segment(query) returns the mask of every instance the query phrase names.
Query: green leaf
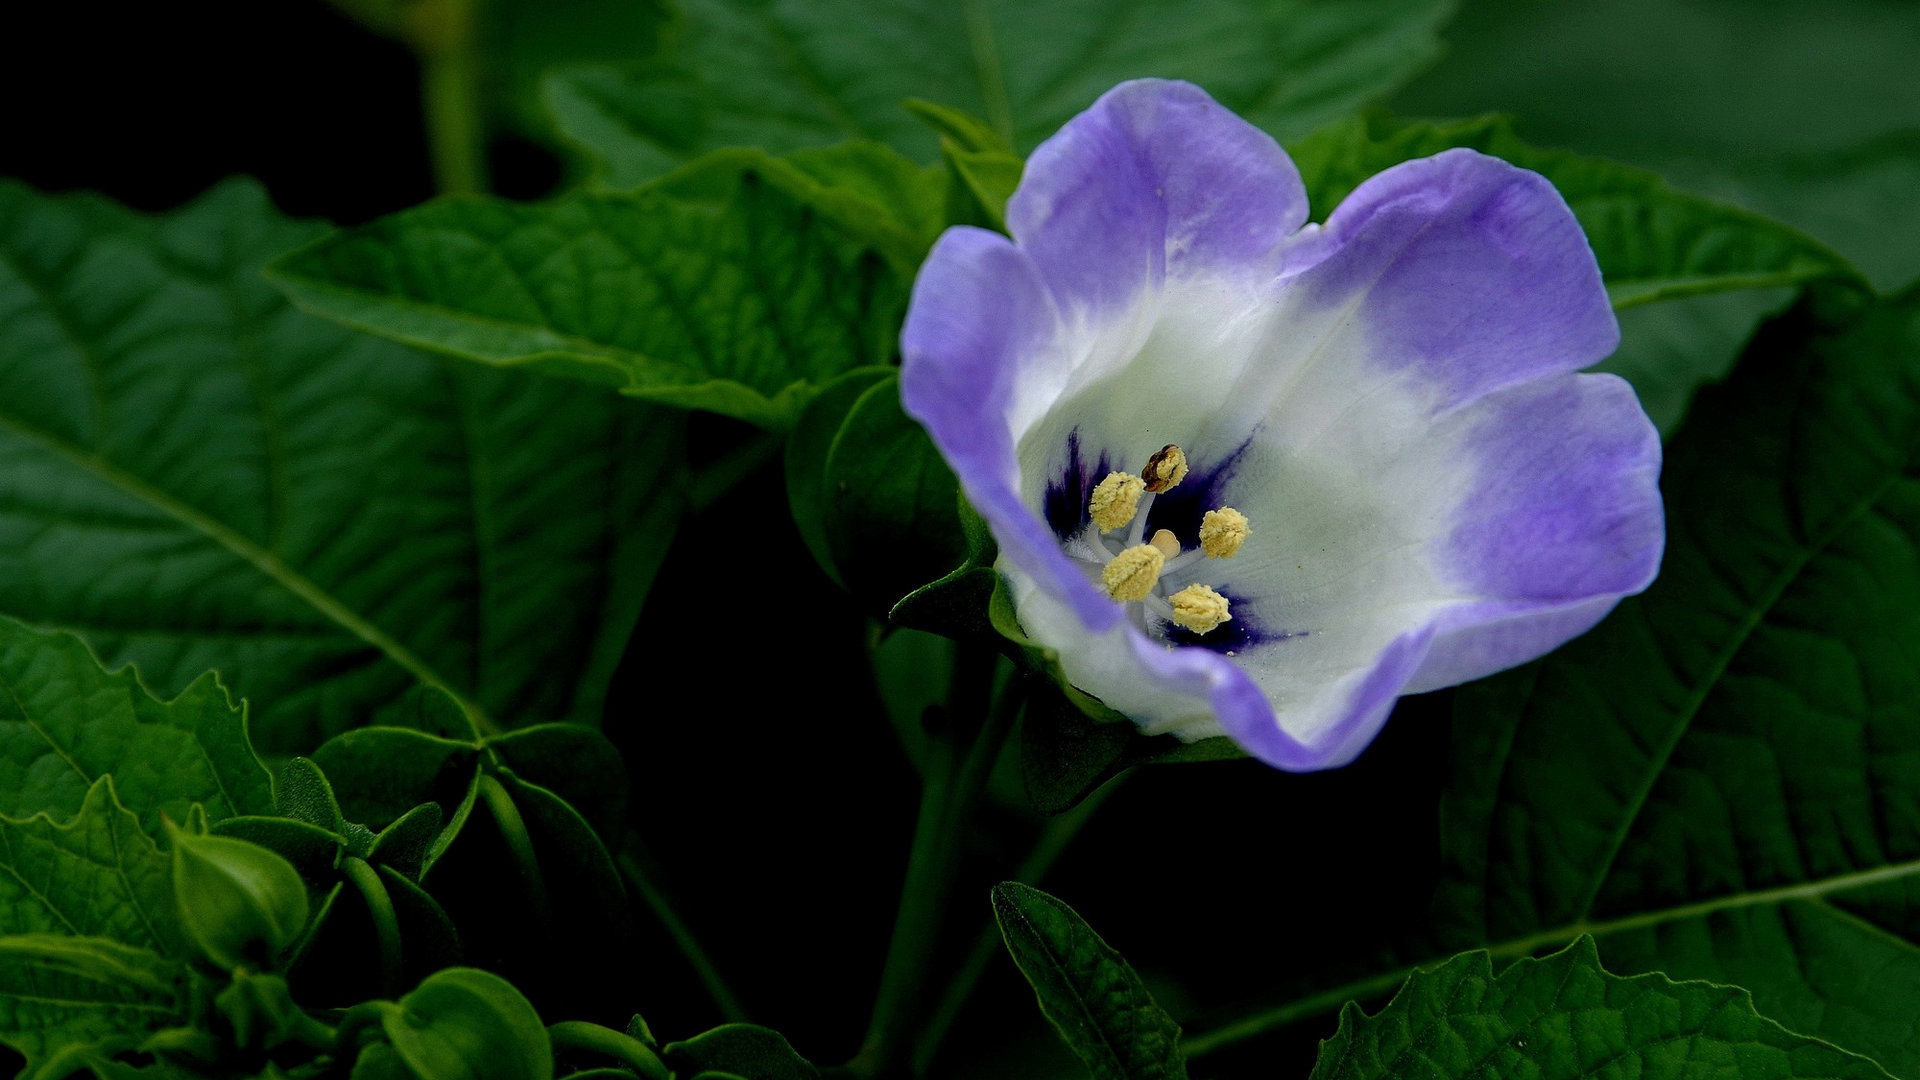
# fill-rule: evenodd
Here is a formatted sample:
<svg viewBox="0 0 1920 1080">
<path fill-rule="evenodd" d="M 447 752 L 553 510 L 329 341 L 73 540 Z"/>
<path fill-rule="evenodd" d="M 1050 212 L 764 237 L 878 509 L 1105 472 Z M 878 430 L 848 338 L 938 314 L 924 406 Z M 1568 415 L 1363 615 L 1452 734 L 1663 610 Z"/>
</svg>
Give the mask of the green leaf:
<svg viewBox="0 0 1920 1080">
<path fill-rule="evenodd" d="M 1744 990 L 1702 982 L 1674 982 L 1656 973 L 1626 980 L 1602 970 L 1591 940 L 1584 938 L 1551 957 L 1516 962 L 1495 978 L 1487 953 L 1460 955 L 1435 969 L 1414 974 L 1386 1008 L 1370 1018 L 1352 1004 L 1342 1011 L 1339 1031 L 1324 1044 L 1310 1080 L 1460 1080 L 1489 1076 L 1524 1076 L 1541 1080 L 1579 1080 L 1628 1076 L 1649 1080 L 1714 1080 L 1735 1075 L 1745 1080 L 1887 1080 L 1887 1075 L 1869 1060 L 1787 1031 L 1756 1013 Z"/>
<path fill-rule="evenodd" d="M 745 1023 L 723 1025 L 689 1039 L 669 1044 L 662 1048 L 662 1057 L 677 1075 L 692 1076 L 708 1073 L 732 1074 L 759 1080 L 817 1080 L 819 1071 L 796 1052 L 782 1035 L 770 1029 Z"/>
<path fill-rule="evenodd" d="M 72 821 L 59 825 L 43 814 L 22 820 L 0 815 L 0 935 L 47 934 L 104 938 L 166 956 L 182 956 L 183 940 L 173 904 L 169 859 L 141 829 L 137 817 L 117 800 L 112 777 L 102 777 L 90 787 Z"/>
<path fill-rule="evenodd" d="M 131 947 L 111 939 L 47 934 L 0 935 L 0 1043 L 15 1049 L 27 1057 L 27 1075 L 57 1050 L 115 1041 L 137 1043 L 143 1034 L 185 1021 L 184 966 L 147 949 Z"/>
<path fill-rule="evenodd" d="M 1680 192 L 1654 173 L 1609 161 L 1530 146 L 1514 135 L 1504 118 L 1486 117 L 1448 124 L 1410 122 L 1372 114 L 1344 121 L 1294 144 L 1289 149 L 1305 180 L 1316 219 L 1322 219 L 1362 181 L 1392 165 L 1454 147 L 1468 147 L 1542 174 L 1554 184 L 1580 221 L 1594 249 L 1615 308 L 1714 292 L 1799 284 L 1829 277 L 1866 289 L 1866 283 L 1846 260 L 1809 236 L 1753 212 Z"/>
<path fill-rule="evenodd" d="M 1096 1080 L 1147 1080 L 1151 1078 L 1184 1078 L 1188 1073 L 1179 1045 L 1180 1029 L 1152 998 L 1129 964 L 1062 902 L 1038 890 L 1015 882 L 1004 882 L 991 891 L 995 918 L 1012 957 L 1035 991 L 1042 1011 Z"/>
<path fill-rule="evenodd" d="M 1228 107 L 1285 138 L 1301 134 L 1392 88 L 1435 56 L 1434 30 L 1451 10 L 1442 0 L 1364 0 L 1334 5 L 1295 0 L 1237 0 L 1119 5 L 1088 0 L 977 0 L 957 5 L 936 0 L 856 5 L 803 3 L 798 0 L 686 0 L 683 21 L 663 58 L 629 70 L 566 68 L 551 75 L 547 95 L 559 127 L 577 143 L 592 146 L 620 176 L 657 176 L 674 162 L 719 146 L 757 145 L 777 153 L 857 138 L 889 143 L 919 161 L 934 156 L 934 136 L 902 107 L 907 98 L 927 99 L 987 118 L 994 133 L 1018 150 L 1028 150 L 1113 85 L 1132 76 L 1166 76 L 1198 81 Z"/>
<path fill-rule="evenodd" d="M 274 263 L 272 279 L 305 307 L 370 332 L 490 365 L 533 369 L 617 387 L 630 396 L 681 407 L 707 409 L 783 431 L 817 385 L 850 368 L 891 361 L 906 290 L 878 252 L 846 236 L 826 213 L 780 188 L 780 177 L 743 167 L 724 201 L 708 192 L 697 202 L 657 192 L 581 193 L 538 206 L 479 199 L 446 199 L 331 235 Z"/>
<path fill-rule="evenodd" d="M 823 521 L 827 544 L 845 582 L 856 595 L 878 598 L 886 609 L 919 586 L 943 577 L 969 555 L 969 537 L 960 518 L 958 482 L 922 427 L 902 413 L 898 377 L 890 375 L 869 387 L 851 403 L 820 465 L 825 502 Z"/>
<path fill-rule="evenodd" d="M 819 215 L 843 234 L 884 254 L 896 270 L 910 278 L 944 226 L 948 181 L 939 169 L 920 166 L 881 144 L 854 142 L 803 150 L 779 158 L 754 148 L 725 149 L 697 158 L 648 186 L 651 191 L 723 213 L 748 175 Z"/>
<path fill-rule="evenodd" d="M 171 702 L 157 701 L 129 667 L 109 674 L 82 642 L 70 634 L 39 632 L 0 617 L 0 814 L 22 817 L 42 812 L 63 819 L 78 811 L 90 787 L 103 775 L 114 774 L 123 803 L 140 815 L 143 828 L 157 834 L 162 814 L 184 821 L 189 806 L 198 802 L 212 819 L 271 810 L 269 776 L 249 747 L 244 708 L 234 707 L 213 675 L 202 676 Z"/>
<path fill-rule="evenodd" d="M 653 486 L 679 453 L 674 423 L 583 388 L 441 363 L 294 312 L 259 276 L 266 258 L 314 236 L 318 227 L 282 220 L 256 187 L 235 182 L 168 218 L 144 218 L 88 196 L 43 197 L 15 184 L 0 185 L 0 446 L 0 613 L 80 633 L 109 664 L 134 662 L 157 693 L 178 694 L 208 669 L 253 703 L 252 732 L 262 750 L 303 750 L 421 683 L 448 688 L 469 709 L 509 722 L 524 716 L 594 720 L 678 511 L 670 490 Z"/>
<path fill-rule="evenodd" d="M 549 1080 L 552 1075 L 552 1053 L 547 1032 L 534 1008 L 513 985 L 493 973 L 471 968 L 451 968 L 433 974 L 381 1015 L 381 1026 L 390 1044 L 420 1080 L 463 1080 L 476 1075 L 505 1080 Z"/>
<path fill-rule="evenodd" d="M 1672 530 L 1661 579 L 1596 630 L 1541 662 L 1470 688 L 1456 698 L 1456 776 L 1445 797 L 1447 871 L 1437 901 L 1449 924 L 1482 941 L 1562 940 L 1589 930 L 1613 966 L 1746 985 L 1763 1014 L 1874 1058 L 1897 1075 L 1920 1070 L 1920 1032 L 1908 1021 L 1920 1005 L 1920 928 L 1887 901 L 1920 883 L 1920 818 L 1903 810 L 1920 798 L 1920 687 L 1911 658 L 1920 650 L 1920 412 L 1920 295 L 1910 294 L 1831 329 L 1807 306 L 1767 326 L 1726 386 L 1706 392 L 1672 444 L 1663 482 Z"/>
</svg>

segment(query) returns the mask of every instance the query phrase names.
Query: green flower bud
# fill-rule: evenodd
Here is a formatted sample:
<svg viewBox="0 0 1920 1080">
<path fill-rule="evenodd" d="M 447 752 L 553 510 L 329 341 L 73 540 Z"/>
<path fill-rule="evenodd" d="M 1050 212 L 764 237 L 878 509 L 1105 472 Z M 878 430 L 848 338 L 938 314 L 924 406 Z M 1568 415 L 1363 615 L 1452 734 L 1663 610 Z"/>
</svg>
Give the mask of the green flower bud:
<svg viewBox="0 0 1920 1080">
<path fill-rule="evenodd" d="M 391 1046 L 420 1080 L 551 1080 L 554 1073 L 549 1035 L 532 1005 L 507 980 L 483 970 L 451 967 L 431 975 L 382 1015 L 382 1027 Z"/>
<path fill-rule="evenodd" d="M 270 850 L 236 838 L 195 834 L 167 824 L 172 850 L 172 878 L 177 906 L 185 932 L 206 958 L 223 969 L 270 967 L 274 957 L 295 941 L 308 918 L 309 902 L 303 881 L 290 862 Z"/>
</svg>

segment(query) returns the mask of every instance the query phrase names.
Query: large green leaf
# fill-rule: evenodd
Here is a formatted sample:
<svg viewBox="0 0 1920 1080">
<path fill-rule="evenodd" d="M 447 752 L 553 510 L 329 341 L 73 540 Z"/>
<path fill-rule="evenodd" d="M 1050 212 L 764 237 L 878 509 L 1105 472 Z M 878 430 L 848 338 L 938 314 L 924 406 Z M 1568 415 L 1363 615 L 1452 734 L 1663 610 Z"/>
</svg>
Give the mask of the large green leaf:
<svg viewBox="0 0 1920 1080">
<path fill-rule="evenodd" d="M 124 945 L 182 956 L 182 936 L 175 911 L 169 859 L 141 829 L 137 818 L 116 800 L 111 778 L 102 778 L 90 787 L 73 821 L 61 825 L 44 815 L 22 819 L 0 816 L 0 935 L 41 934 L 107 938 Z"/>
<path fill-rule="evenodd" d="M 1683 193 L 1652 173 L 1602 159 L 1533 147 L 1515 136 L 1505 120 L 1492 116 L 1448 124 L 1406 122 L 1373 113 L 1337 124 L 1289 146 L 1301 170 L 1316 218 L 1323 218 L 1361 182 L 1390 165 L 1455 147 L 1468 147 L 1540 173 L 1552 182 L 1578 217 L 1593 247 L 1615 308 L 1705 293 L 1796 284 L 1830 276 L 1865 286 L 1849 263 L 1813 238 L 1750 211 Z"/>
<path fill-rule="evenodd" d="M 1180 1028 L 1155 1002 L 1131 966 L 1063 902 L 1034 888 L 1014 882 L 1004 882 L 991 891 L 994 914 L 1009 951 L 1035 991 L 1041 1010 L 1096 1080 L 1184 1080 L 1188 1072 L 1179 1046 Z"/>
<path fill-rule="evenodd" d="M 40 812 L 64 819 L 78 811 L 91 785 L 103 775 L 114 774 L 122 801 L 139 815 L 146 831 L 157 834 L 162 813 L 184 822 L 189 806 L 198 802 L 212 819 L 271 812 L 273 804 L 269 775 L 250 749 L 243 709 L 232 706 L 215 677 L 203 676 L 173 701 L 157 701 L 128 669 L 106 673 L 83 642 L 69 634 L 37 632 L 0 617 L 0 814 L 24 818 Z"/>
<path fill-rule="evenodd" d="M 1453 770 L 1442 806 L 1442 875 L 1433 904 L 1434 936 L 1416 956 L 1486 945 L 1497 958 L 1514 958 L 1591 933 L 1612 970 L 1726 982 L 1750 989 L 1762 1015 L 1872 1058 L 1897 1075 L 1920 1074 L 1920 767 L 1920 419 L 1920 293 L 1878 304 L 1835 328 L 1808 304 L 1766 327 L 1727 384 L 1707 391 L 1670 446 L 1664 479 L 1670 538 L 1660 579 L 1594 630 L 1541 661 L 1463 689 L 1455 697 Z M 1206 1047 L 1393 984 L 1395 971 L 1281 1005 L 1252 1026 L 1201 1039 Z"/>
<path fill-rule="evenodd" d="M 935 136 L 901 106 L 909 98 L 927 99 L 985 117 L 1005 140 L 1026 151 L 1117 82 L 1139 76 L 1178 77 L 1201 83 L 1224 104 L 1282 137 L 1298 136 L 1393 88 L 1435 56 L 1435 30 L 1452 10 L 1447 0 L 1353 0 L 1333 4 L 1294 0 L 1217 0 L 1116 4 L 1093 0 L 875 0 L 829 4 L 792 0 L 687 0 L 678 34 L 663 57 L 636 68 L 566 68 L 549 77 L 548 98 L 562 131 L 597 154 L 608 174 L 632 178 L 658 175 L 686 158 L 719 146 L 761 146 L 777 152 L 857 138 L 888 142 L 920 161 L 935 157 Z"/>
<path fill-rule="evenodd" d="M 1701 982 L 1674 982 L 1656 973 L 1625 980 L 1602 969 L 1590 938 L 1582 940 L 1549 958 L 1516 962 L 1497 977 L 1485 952 L 1461 955 L 1433 970 L 1415 973 L 1387 1007 L 1371 1018 L 1351 1004 L 1342 1012 L 1339 1031 L 1324 1044 L 1310 1080 L 1461 1080 L 1489 1076 L 1523 1076 L 1540 1080 L 1592 1080 L 1629 1076 L 1644 1080 L 1718 1080 L 1735 1075 L 1743 1080 L 1887 1080 L 1887 1075 L 1871 1061 L 1788 1031 L 1756 1013 L 1743 990 Z"/>
<path fill-rule="evenodd" d="M 147 949 L 131 947 L 110 939 L 42 934 L 0 936 L 0 1044 L 19 1050 L 27 1058 L 29 1077 L 35 1067 L 61 1048 L 109 1043 L 108 1054 L 138 1040 L 142 1033 L 182 1022 L 186 1010 L 182 965 Z"/>
<path fill-rule="evenodd" d="M 17 185 L 0 185 L 0 613 L 81 633 L 109 664 L 134 662 L 157 693 L 178 693 L 208 669 L 255 703 L 252 731 L 264 749 L 304 749 L 421 682 L 448 688 L 469 708 L 503 721 L 573 717 L 597 722 L 601 699 L 676 517 L 672 485 L 678 434 L 657 415 L 575 386 L 439 363 L 296 312 L 259 279 L 262 263 L 320 230 L 279 218 L 257 187 L 231 183 L 168 219 L 143 218 L 91 197 L 45 198 Z"/>
<path fill-rule="evenodd" d="M 889 362 L 905 301 L 905 285 L 876 250 L 854 240 L 789 185 L 794 169 L 739 169 L 724 199 L 707 189 L 698 201 L 657 192 L 583 193 L 538 206 L 479 199 L 444 200 L 329 236 L 275 263 L 273 278 L 301 304 L 361 329 L 491 365 L 528 366 L 614 386 L 637 398 L 725 413 L 773 428 L 787 428 L 814 386 L 850 368 Z"/>
</svg>

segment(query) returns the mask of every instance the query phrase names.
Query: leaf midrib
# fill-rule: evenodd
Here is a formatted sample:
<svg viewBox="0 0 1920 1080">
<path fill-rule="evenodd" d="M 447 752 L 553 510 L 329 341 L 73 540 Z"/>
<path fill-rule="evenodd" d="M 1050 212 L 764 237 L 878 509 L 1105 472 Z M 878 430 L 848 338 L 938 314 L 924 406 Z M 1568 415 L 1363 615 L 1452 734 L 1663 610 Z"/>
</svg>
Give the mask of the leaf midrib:
<svg viewBox="0 0 1920 1080">
<path fill-rule="evenodd" d="M 0 428 L 61 457 L 69 464 L 201 534 L 232 553 L 330 621 L 384 655 L 424 683 L 445 691 L 475 718 L 484 718 L 484 712 L 422 659 L 325 590 L 288 566 L 276 555 L 230 527 L 177 500 L 97 456 L 85 452 L 11 414 L 0 412 Z"/>
<path fill-rule="evenodd" d="M 1493 958 L 1518 959 L 1553 945 L 1564 945 L 1585 934 L 1597 938 L 1735 910 L 1806 900 L 1832 907 L 1825 898 L 1830 894 L 1920 875 L 1920 859 L 1769 889 L 1735 893 L 1712 899 L 1600 921 L 1579 920 L 1553 929 L 1482 946 Z M 1412 974 L 1446 961 L 1452 954 L 1442 954 L 1369 977 L 1351 981 L 1265 1011 L 1183 1041 L 1183 1048 L 1190 1059 L 1296 1021 L 1336 1009 L 1348 1002 L 1378 997 L 1400 986 Z M 1891 940 L 1920 954 L 1920 944 L 1901 937 L 1871 923 Z"/>
<path fill-rule="evenodd" d="M 1882 482 L 1864 495 L 1823 533 L 1815 537 L 1798 559 L 1785 567 L 1703 674 L 1678 717 L 1671 736 L 1650 761 L 1645 780 L 1626 807 L 1603 860 L 1597 865 L 1590 884 L 1576 909 L 1581 920 L 1590 914 L 1629 836 L 1659 780 L 1704 705 L 1751 638 L 1811 563 L 1875 506 L 1900 482 L 1911 463 L 1911 455 Z"/>
</svg>

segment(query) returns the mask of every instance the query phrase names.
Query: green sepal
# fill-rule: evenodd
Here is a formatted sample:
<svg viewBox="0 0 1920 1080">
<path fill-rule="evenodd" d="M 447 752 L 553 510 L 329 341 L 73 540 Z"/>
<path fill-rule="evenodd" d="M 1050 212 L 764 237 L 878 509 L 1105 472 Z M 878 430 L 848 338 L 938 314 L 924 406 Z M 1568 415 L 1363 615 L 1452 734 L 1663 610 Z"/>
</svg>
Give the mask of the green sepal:
<svg viewBox="0 0 1920 1080">
<path fill-rule="evenodd" d="M 439 805 L 431 802 L 424 802 L 397 818 L 375 837 L 364 855 L 368 861 L 388 867 L 409 877 L 417 878 L 421 873 L 428 854 L 443 828 L 445 816 Z"/>
<path fill-rule="evenodd" d="M 496 974 L 473 968 L 448 968 L 430 976 L 380 1015 L 381 1030 L 395 1054 L 418 1080 L 469 1080 L 475 1076 L 496 1080 L 552 1080 L 552 1044 L 536 1010 L 514 986 Z"/>
<path fill-rule="evenodd" d="M 830 504 L 825 462 L 851 407 L 867 390 L 893 375 L 892 367 L 866 367 L 847 372 L 822 387 L 802 411 L 787 439 L 784 468 L 790 510 L 804 544 L 828 577 L 845 589 L 846 582 L 835 561 L 826 523 Z"/>
<path fill-rule="evenodd" d="M 339 834 L 305 821 L 285 817 L 243 816 L 221 820 L 210 827 L 212 834 L 240 840 L 273 851 L 293 866 L 310 889 L 325 889 L 337 878 L 336 865 L 344 845 Z"/>
<path fill-rule="evenodd" d="M 171 877 L 180 924 L 201 955 L 219 968 L 272 969 L 278 956 L 297 940 L 310 912 L 306 884 L 290 861 L 259 845 L 232 837 L 193 834 L 169 823 L 165 826 L 172 849 Z"/>
<path fill-rule="evenodd" d="M 485 740 L 485 749 L 517 778 L 559 792 L 591 824 L 609 848 L 617 847 L 625 830 L 628 777 L 617 748 L 597 730 L 580 724 L 555 723 L 526 726 Z"/>
<path fill-rule="evenodd" d="M 214 997 L 214 1007 L 231 1026 L 234 1044 L 239 1048 L 254 1051 L 272 1050 L 288 1042 L 303 1042 L 317 1049 L 331 1049 L 333 1032 L 310 1017 L 293 1000 L 286 981 L 278 975 L 260 974 L 237 970 L 229 984 Z"/>
<path fill-rule="evenodd" d="M 720 1026 L 686 1040 L 671 1043 L 662 1048 L 661 1056 L 677 1075 L 727 1074 L 750 1077 L 754 1080 L 818 1080 L 819 1071 L 792 1048 L 784 1036 L 773 1030 L 753 1024 L 734 1023 Z"/>
<path fill-rule="evenodd" d="M 337 834 L 343 833 L 346 823 L 330 783 L 318 765 L 306 757 L 294 757 L 281 767 L 274 781 L 274 802 L 277 813 L 282 817 L 298 820 Z"/>
<path fill-rule="evenodd" d="M 901 412 L 897 377 L 890 369 L 852 372 L 823 391 L 802 415 L 785 458 L 789 500 L 804 539 L 828 573 L 878 614 L 928 582 L 944 577 L 968 554 L 969 541 L 957 512 L 958 483 L 921 426 Z"/>
<path fill-rule="evenodd" d="M 1016 882 L 1004 882 L 991 890 L 995 919 L 1013 959 L 1036 993 L 1042 1012 L 1096 1080 L 1183 1080 L 1188 1074 L 1179 1043 L 1180 1027 L 1158 1006 L 1130 965 L 1095 933 L 1069 906 L 1044 892 Z"/>
</svg>

